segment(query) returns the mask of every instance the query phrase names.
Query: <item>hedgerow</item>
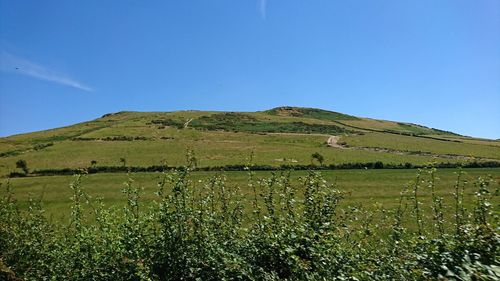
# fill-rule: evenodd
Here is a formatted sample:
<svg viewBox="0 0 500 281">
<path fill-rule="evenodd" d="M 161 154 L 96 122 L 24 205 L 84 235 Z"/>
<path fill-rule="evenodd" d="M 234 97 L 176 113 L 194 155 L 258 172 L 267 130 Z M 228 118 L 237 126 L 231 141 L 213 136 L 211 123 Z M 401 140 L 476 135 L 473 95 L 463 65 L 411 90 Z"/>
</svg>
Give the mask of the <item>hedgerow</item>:
<svg viewBox="0 0 500 281">
<path fill-rule="evenodd" d="M 109 166 L 93 164 L 89 167 L 83 168 L 54 168 L 33 170 L 29 173 L 15 171 L 10 173 L 9 177 L 41 176 L 64 175 L 71 175 L 80 173 L 83 171 L 90 174 L 101 173 L 124 173 L 131 172 L 135 173 L 144 172 L 163 172 L 173 170 L 181 169 L 182 167 L 169 166 L 165 165 L 137 166 L 129 166 L 125 165 L 117 166 Z M 384 163 L 378 160 L 377 162 L 351 163 L 347 163 L 323 165 L 317 165 L 311 164 L 307 165 L 295 164 L 283 164 L 278 166 L 268 165 L 253 165 L 251 170 L 258 171 L 272 171 L 295 170 L 334 170 L 357 169 L 416 169 L 429 167 L 429 165 L 421 165 L 409 163 Z M 465 163 L 455 162 L 448 162 L 434 163 L 430 166 L 437 168 L 493 168 L 500 167 L 500 162 L 496 161 L 485 161 L 479 162 L 474 161 Z M 196 167 L 192 171 L 245 171 L 248 166 L 241 164 L 231 164 L 227 165 Z"/>
<path fill-rule="evenodd" d="M 0 259 L 1 273 L 11 279 L 32 280 L 433 280 L 438 279 L 461 280 L 493 280 L 500 277 L 500 236 L 498 230 L 498 213 L 494 213 L 492 203 L 498 202 L 498 184 L 491 177 L 481 177 L 471 186 L 462 179 L 464 172 L 458 171 L 452 202 L 444 202 L 435 190 L 435 168 L 419 169 L 414 181 L 403 189 L 397 209 L 391 210 L 367 211 L 360 207 L 339 207 L 345 195 L 336 186 L 325 181 L 319 171 L 311 170 L 298 186 L 290 181 L 291 170 L 275 171 L 270 177 L 257 179 L 249 165 L 246 190 L 252 191 L 252 196 L 244 196 L 239 186 L 227 185 L 224 173 L 218 173 L 205 182 L 193 182 L 190 173 L 195 167 L 191 159 L 191 164 L 162 174 L 158 180 L 155 203 L 147 206 L 141 199 L 142 191 L 133 180 L 133 173 L 124 185 L 123 193 L 126 204 L 123 209 L 111 209 L 104 206 L 99 199 L 91 199 L 85 191 L 85 173 L 76 175 L 70 187 L 73 192 L 70 219 L 66 225 L 47 221 L 41 200 L 31 200 L 27 209 L 21 208 L 16 202 L 9 183 L 3 185 L 7 192 L 0 202 Z M 423 212 L 421 193 L 424 188 L 431 191 L 431 212 Z M 474 206 L 465 205 L 465 197 L 473 192 Z M 447 208 L 452 208 L 453 216 L 447 219 Z"/>
</svg>

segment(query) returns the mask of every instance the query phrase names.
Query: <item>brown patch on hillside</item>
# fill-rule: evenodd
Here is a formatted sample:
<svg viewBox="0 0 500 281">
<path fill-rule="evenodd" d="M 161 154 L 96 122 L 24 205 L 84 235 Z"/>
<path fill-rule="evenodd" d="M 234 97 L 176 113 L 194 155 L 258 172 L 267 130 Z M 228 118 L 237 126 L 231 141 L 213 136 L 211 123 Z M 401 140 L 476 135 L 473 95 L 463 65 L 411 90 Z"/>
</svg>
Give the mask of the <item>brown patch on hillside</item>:
<svg viewBox="0 0 500 281">
<path fill-rule="evenodd" d="M 296 108 L 292 107 L 280 107 L 275 109 L 276 114 L 280 116 L 284 116 L 299 117 L 303 116 L 303 113 Z"/>
</svg>

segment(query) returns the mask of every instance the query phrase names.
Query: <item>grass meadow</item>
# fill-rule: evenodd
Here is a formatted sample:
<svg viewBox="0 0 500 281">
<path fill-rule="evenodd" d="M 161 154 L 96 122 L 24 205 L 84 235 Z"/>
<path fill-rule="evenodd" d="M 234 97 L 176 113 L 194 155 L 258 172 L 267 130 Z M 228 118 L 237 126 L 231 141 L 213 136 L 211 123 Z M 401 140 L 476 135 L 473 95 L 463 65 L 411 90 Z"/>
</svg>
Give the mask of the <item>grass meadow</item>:
<svg viewBox="0 0 500 281">
<path fill-rule="evenodd" d="M 120 159 L 125 157 L 129 166 L 144 166 L 159 165 L 165 163 L 171 166 L 179 166 L 185 163 L 185 149 L 195 150 L 198 160 L 199 167 L 218 166 L 245 163 L 246 159 L 253 150 L 255 165 L 273 165 L 278 166 L 287 162 L 306 165 L 311 163 L 311 153 L 318 152 L 325 157 L 325 164 L 360 163 L 381 161 L 385 163 L 404 164 L 404 163 L 423 164 L 433 162 L 456 162 L 460 160 L 429 156 L 409 155 L 359 150 L 337 149 L 328 147 L 326 143 L 329 135 L 315 135 L 259 134 L 209 131 L 181 130 L 171 128 L 159 135 L 158 139 L 152 140 L 118 141 L 64 141 L 56 142 L 51 146 L 38 151 L 33 150 L 16 156 L 0 158 L 0 173 L 4 175 L 16 170 L 15 164 L 18 159 L 26 160 L 30 169 L 67 168 L 81 168 L 90 166 L 91 161 L 97 161 L 98 165 L 110 166 L 121 165 Z M 174 139 L 161 139 L 161 137 L 169 137 Z"/>
<path fill-rule="evenodd" d="M 401 135 L 393 135 L 381 133 L 372 133 L 374 132 L 361 135 L 346 136 L 341 138 L 347 145 L 355 147 L 385 148 L 404 151 L 425 152 L 439 154 L 457 155 L 500 159 L 500 148 L 499 146 L 474 143 L 467 143 L 440 141 L 437 141 L 433 139 L 419 138 Z"/>
<path fill-rule="evenodd" d="M 345 193 L 344 206 L 362 206 L 368 209 L 380 208 L 393 209 L 398 203 L 402 191 L 414 181 L 417 171 L 416 169 L 397 169 L 369 170 L 357 169 L 355 170 L 326 170 L 320 172 L 324 179 L 333 184 L 340 191 Z M 0 191 L 0 195 L 5 194 L 5 186 L 9 181 L 14 196 L 21 206 L 27 206 L 30 197 L 34 199 L 40 198 L 48 216 L 60 221 L 70 213 L 72 191 L 70 186 L 75 176 L 45 176 L 39 177 L 15 178 L 2 180 L 4 187 Z M 143 190 L 141 196 L 146 204 L 156 198 L 157 184 L 163 173 L 137 173 L 128 175 L 124 173 L 87 174 L 82 180 L 82 186 L 92 198 L 102 198 L 104 203 L 108 206 L 123 206 L 126 200 L 122 192 L 125 183 L 130 178 Z M 223 175 L 227 180 L 227 184 L 235 187 L 239 187 L 245 196 L 245 202 L 250 202 L 254 192 L 247 185 L 248 176 L 247 172 L 240 171 L 218 172 L 200 172 L 192 172 L 191 179 L 196 186 L 202 186 L 215 174 Z M 436 192 L 448 202 L 452 201 L 452 194 L 457 175 L 458 169 L 439 169 L 436 174 Z M 480 168 L 476 169 L 466 169 L 463 179 L 471 182 L 479 176 L 485 177 L 489 175 L 496 181 L 500 183 L 500 168 Z M 308 173 L 307 171 L 292 171 L 290 180 L 295 184 L 299 184 Z M 264 171 L 255 172 L 255 178 L 268 178 L 273 173 Z M 425 202 L 430 200 L 430 190 L 423 189 L 421 199 Z M 467 193 L 467 205 L 472 201 L 472 187 Z M 495 210 L 498 211 L 500 202 L 495 202 Z"/>
</svg>

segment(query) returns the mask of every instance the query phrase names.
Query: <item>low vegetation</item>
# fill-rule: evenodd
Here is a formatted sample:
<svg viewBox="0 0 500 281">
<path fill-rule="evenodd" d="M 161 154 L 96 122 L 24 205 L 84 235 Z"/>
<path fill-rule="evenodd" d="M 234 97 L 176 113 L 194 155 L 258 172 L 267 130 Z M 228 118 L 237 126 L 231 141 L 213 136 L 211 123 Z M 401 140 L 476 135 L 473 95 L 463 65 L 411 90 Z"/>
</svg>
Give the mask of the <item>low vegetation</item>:
<svg viewBox="0 0 500 281">
<path fill-rule="evenodd" d="M 220 113 L 209 116 L 205 116 L 192 120 L 188 125 L 194 128 L 209 130 L 220 130 L 237 132 L 239 131 L 246 132 L 281 133 L 305 133 L 334 134 L 345 133 L 347 130 L 336 125 L 328 124 L 311 124 L 299 121 L 293 122 L 277 122 L 260 120 L 250 115 L 242 113 L 230 113 Z"/>
<path fill-rule="evenodd" d="M 85 174 L 76 175 L 70 187 L 72 204 L 68 224 L 54 223 L 46 218 L 42 200 L 31 199 L 26 209 L 20 206 L 9 183 L 3 185 L 4 195 L 0 204 L 0 274 L 24 280 L 54 279 L 59 280 L 428 280 L 432 279 L 479 280 L 493 280 L 500 277 L 500 242 L 498 208 L 499 185 L 492 177 L 479 177 L 472 183 L 466 182 L 464 172 L 459 171 L 452 187 L 453 194 L 445 200 L 436 186 L 436 170 L 432 168 L 418 170 L 413 181 L 404 186 L 394 208 L 366 209 L 359 205 L 342 205 L 349 196 L 335 184 L 327 182 L 319 171 L 309 171 L 298 181 L 291 180 L 291 170 L 273 172 L 267 177 L 257 178 L 250 164 L 247 168 L 247 179 L 245 185 L 229 185 L 224 174 L 218 173 L 205 180 L 194 180 L 192 173 L 197 160 L 190 156 L 185 167 L 162 173 L 157 183 L 154 203 L 143 201 L 143 191 L 130 174 L 123 187 L 124 208 L 106 208 L 99 198 L 91 199 L 84 184 Z M 431 197 L 426 201 L 423 194 Z"/>
<path fill-rule="evenodd" d="M 309 108 L 295 107 L 286 106 L 280 107 L 275 108 L 265 111 L 265 113 L 272 115 L 297 117 L 317 119 L 320 120 L 327 120 L 331 121 L 342 120 L 359 120 L 360 118 L 353 116 L 341 113 L 325 110 L 313 108 Z"/>
</svg>

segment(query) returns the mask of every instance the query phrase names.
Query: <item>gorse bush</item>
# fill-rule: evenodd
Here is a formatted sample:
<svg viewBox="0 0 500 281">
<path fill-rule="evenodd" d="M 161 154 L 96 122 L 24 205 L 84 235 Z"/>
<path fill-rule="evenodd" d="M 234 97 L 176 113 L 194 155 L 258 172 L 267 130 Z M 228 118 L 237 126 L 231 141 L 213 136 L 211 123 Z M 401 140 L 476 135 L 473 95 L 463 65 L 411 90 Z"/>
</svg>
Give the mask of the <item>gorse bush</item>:
<svg viewBox="0 0 500 281">
<path fill-rule="evenodd" d="M 193 181 L 190 173 L 195 166 L 194 157 L 188 157 L 189 166 L 162 173 L 158 181 L 155 203 L 146 205 L 141 199 L 142 190 L 130 176 L 123 189 L 125 205 L 122 209 L 107 209 L 99 199 L 91 199 L 84 190 L 85 175 L 76 175 L 70 187 L 73 192 L 69 224 L 53 223 L 46 219 L 40 200 L 31 200 L 27 209 L 21 208 L 13 197 L 10 184 L 3 185 L 7 192 L 0 202 L 0 265 L 6 280 L 95 280 L 429 280 L 438 279 L 461 280 L 493 280 L 500 277 L 500 236 L 498 232 L 498 214 L 493 212 L 492 202 L 498 204 L 498 184 L 491 178 L 479 178 L 472 186 L 463 180 L 463 171 L 458 172 L 452 201 L 446 204 L 435 189 L 435 169 L 419 170 L 413 183 L 405 187 L 401 194 L 398 207 L 393 210 L 367 211 L 359 207 L 340 207 L 345 194 L 323 179 L 320 171 L 311 171 L 301 181 L 301 185 L 292 184 L 290 177 L 292 170 L 276 171 L 268 178 L 256 179 L 254 173 L 248 167 L 247 195 L 238 187 L 227 185 L 224 173 L 218 173 L 205 182 Z M 431 192 L 431 212 L 423 212 L 421 193 L 425 189 Z M 473 191 L 474 205 L 466 205 L 464 198 Z M 447 213 L 447 209 L 452 209 L 452 217 Z"/>
</svg>

